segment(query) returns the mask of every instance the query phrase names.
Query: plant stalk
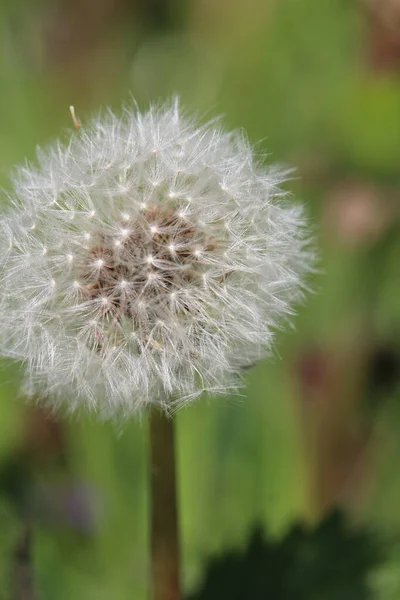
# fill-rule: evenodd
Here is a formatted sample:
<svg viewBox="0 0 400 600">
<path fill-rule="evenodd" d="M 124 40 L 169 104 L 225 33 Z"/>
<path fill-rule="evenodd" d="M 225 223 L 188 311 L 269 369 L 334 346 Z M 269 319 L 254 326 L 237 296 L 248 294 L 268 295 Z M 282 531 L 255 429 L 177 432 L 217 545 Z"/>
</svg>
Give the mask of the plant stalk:
<svg viewBox="0 0 400 600">
<path fill-rule="evenodd" d="M 13 559 L 13 568 L 12 573 L 13 583 L 12 600 L 36 600 L 34 577 L 32 559 L 32 527 L 29 520 L 25 518 L 22 532 L 15 548 Z"/>
<path fill-rule="evenodd" d="M 151 600 L 181 600 L 179 577 L 179 554 L 178 521 L 174 435 L 174 424 L 172 418 L 167 417 L 162 411 L 153 410 L 150 415 L 150 423 L 151 511 Z"/>
</svg>

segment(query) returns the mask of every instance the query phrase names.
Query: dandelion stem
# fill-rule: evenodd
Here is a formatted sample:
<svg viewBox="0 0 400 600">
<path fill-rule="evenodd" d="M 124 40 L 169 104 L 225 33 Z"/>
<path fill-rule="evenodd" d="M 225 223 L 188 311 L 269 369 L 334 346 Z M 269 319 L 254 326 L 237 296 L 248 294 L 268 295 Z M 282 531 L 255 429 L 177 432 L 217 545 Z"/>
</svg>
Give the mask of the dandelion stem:
<svg viewBox="0 0 400 600">
<path fill-rule="evenodd" d="M 177 508 L 176 477 L 174 445 L 174 425 L 173 420 L 160 411 L 152 410 L 150 417 L 151 513 L 151 600 L 180 600 L 179 567 L 178 513 Z"/>
</svg>

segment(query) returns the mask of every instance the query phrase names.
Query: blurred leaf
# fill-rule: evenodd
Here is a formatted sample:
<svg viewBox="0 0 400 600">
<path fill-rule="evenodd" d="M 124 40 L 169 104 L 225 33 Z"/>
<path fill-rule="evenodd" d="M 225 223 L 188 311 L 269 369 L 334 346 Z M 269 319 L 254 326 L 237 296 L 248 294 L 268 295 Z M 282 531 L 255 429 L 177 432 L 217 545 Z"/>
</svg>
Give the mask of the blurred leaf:
<svg viewBox="0 0 400 600">
<path fill-rule="evenodd" d="M 376 537 L 366 530 L 351 528 L 343 514 L 337 511 L 328 516 L 314 529 L 309 530 L 301 525 L 295 525 L 282 540 L 275 541 L 265 537 L 259 527 L 254 531 L 245 550 L 241 552 L 230 552 L 211 561 L 208 566 L 205 582 L 198 593 L 193 594 L 188 600 L 254 600 L 265 600 L 272 598 L 283 600 L 368 600 L 373 598 L 367 583 L 368 573 L 380 565 L 384 557 L 382 546 Z"/>
</svg>

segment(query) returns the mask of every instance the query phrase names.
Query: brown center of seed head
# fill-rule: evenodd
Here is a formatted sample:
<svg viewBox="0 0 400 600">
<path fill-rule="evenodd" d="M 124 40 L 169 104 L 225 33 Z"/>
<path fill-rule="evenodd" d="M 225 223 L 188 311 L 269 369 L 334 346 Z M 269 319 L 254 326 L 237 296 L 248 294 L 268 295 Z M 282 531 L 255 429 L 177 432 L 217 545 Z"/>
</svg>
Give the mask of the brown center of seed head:
<svg viewBox="0 0 400 600">
<path fill-rule="evenodd" d="M 205 234 L 199 227 L 185 219 L 185 215 L 172 209 L 150 206 L 126 224 L 121 223 L 121 235 L 99 235 L 95 246 L 89 249 L 90 265 L 80 277 L 82 293 L 86 299 L 99 299 L 102 320 L 118 326 L 127 318 L 132 319 L 134 328 L 140 325 L 140 312 L 145 309 L 148 323 L 159 319 L 158 310 L 169 301 L 174 292 L 200 284 L 204 269 L 204 254 L 215 249 L 215 241 Z M 180 309 L 190 314 L 190 306 L 181 301 Z M 151 304 L 150 314 L 146 309 Z"/>
</svg>

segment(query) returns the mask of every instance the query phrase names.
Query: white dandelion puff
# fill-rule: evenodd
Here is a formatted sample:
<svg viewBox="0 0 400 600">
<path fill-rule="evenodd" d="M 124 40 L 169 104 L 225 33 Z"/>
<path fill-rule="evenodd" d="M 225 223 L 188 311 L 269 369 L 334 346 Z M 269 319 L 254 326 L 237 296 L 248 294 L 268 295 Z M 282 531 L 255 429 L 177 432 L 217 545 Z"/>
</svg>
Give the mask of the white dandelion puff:
<svg viewBox="0 0 400 600">
<path fill-rule="evenodd" d="M 225 392 L 237 384 L 238 373 L 271 350 L 275 329 L 293 313 L 293 305 L 303 297 L 304 277 L 314 264 L 301 207 L 292 205 L 280 188 L 286 174 L 262 165 L 241 133 L 225 133 L 218 124 L 198 125 L 173 104 L 142 113 L 128 109 L 120 119 L 111 113 L 74 133 L 68 143 L 38 154 L 39 165 L 18 168 L 10 197 L 12 206 L 0 221 L 0 354 L 23 362 L 28 389 L 50 399 L 53 405 L 64 404 L 70 411 L 84 406 L 106 416 L 129 413 L 157 404 L 168 410 L 173 404 L 186 402 L 207 390 Z"/>
</svg>

